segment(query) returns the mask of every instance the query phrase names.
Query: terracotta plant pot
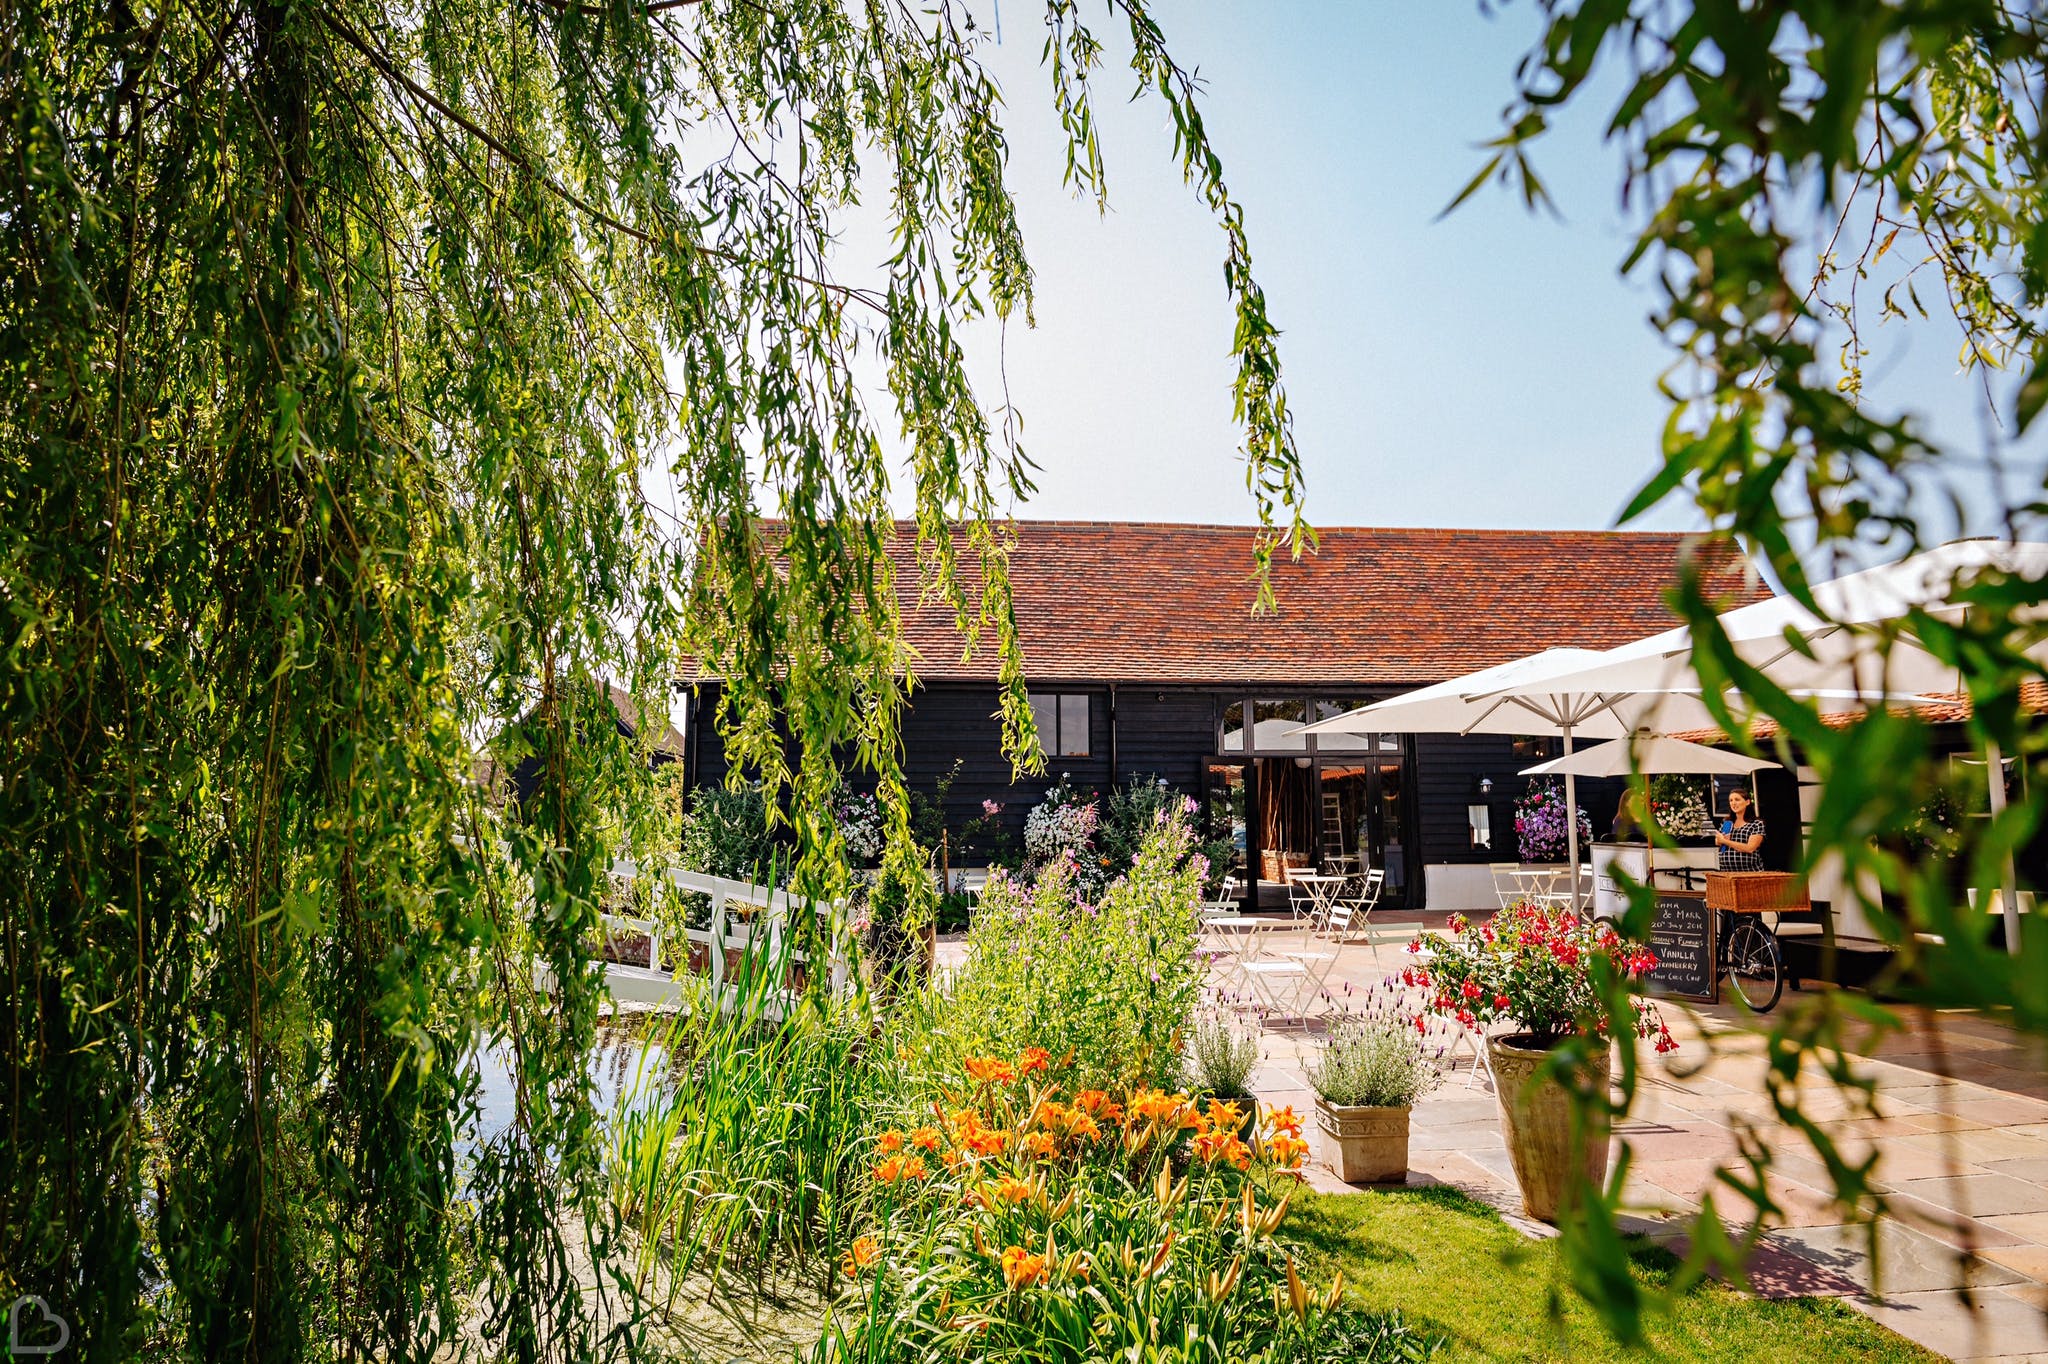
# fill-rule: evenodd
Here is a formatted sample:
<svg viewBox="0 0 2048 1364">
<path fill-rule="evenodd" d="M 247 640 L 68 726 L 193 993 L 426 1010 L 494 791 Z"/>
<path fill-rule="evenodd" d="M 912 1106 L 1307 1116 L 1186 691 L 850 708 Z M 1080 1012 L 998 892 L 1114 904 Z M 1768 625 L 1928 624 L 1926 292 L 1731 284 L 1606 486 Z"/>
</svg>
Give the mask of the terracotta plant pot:
<svg viewBox="0 0 2048 1364">
<path fill-rule="evenodd" d="M 1535 1078 L 1550 1052 L 1529 1046 L 1527 1034 L 1488 1039 L 1488 1049 L 1499 1102 L 1501 1129 L 1522 1194 L 1525 1213 L 1534 1220 L 1555 1223 L 1572 1162 L 1571 1106 L 1568 1092 L 1554 1077 Z M 1588 1114 L 1587 1142 L 1581 1156 L 1582 1175 L 1594 1186 L 1604 1181 L 1608 1162 L 1609 1122 L 1605 1113 Z M 1604 1086 L 1610 1073 L 1611 1055 L 1604 1049 L 1594 1059 L 1600 1083 Z"/>
<path fill-rule="evenodd" d="M 1318 1127 L 1323 1137 L 1324 1156 L 1341 1181 L 1349 1184 L 1405 1182 L 1408 1166 L 1410 1127 L 1410 1106 L 1380 1107 L 1334 1105 L 1318 1096 L 1316 1105 Z"/>
</svg>

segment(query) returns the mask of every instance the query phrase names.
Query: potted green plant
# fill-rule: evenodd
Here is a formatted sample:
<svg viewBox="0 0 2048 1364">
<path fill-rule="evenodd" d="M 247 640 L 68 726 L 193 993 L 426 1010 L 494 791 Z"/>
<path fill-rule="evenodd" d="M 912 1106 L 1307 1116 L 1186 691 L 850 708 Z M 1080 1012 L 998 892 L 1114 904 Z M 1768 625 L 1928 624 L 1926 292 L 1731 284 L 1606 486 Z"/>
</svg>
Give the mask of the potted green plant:
<svg viewBox="0 0 2048 1364">
<path fill-rule="evenodd" d="M 1308 1065 L 1308 1077 L 1316 1093 L 1317 1124 L 1323 1139 L 1325 1160 L 1345 1183 L 1393 1183 L 1405 1181 L 1408 1165 L 1411 1106 L 1440 1083 L 1439 1053 L 1411 1021 L 1387 1015 L 1346 1018 L 1334 1026 L 1326 1043 Z"/>
<path fill-rule="evenodd" d="M 1223 1009 L 1211 1007 L 1198 1011 L 1190 1021 L 1184 1040 L 1183 1061 L 1185 1083 L 1192 1092 L 1240 1104 L 1245 1115 L 1244 1132 L 1248 1139 L 1257 1110 L 1248 1084 L 1262 1056 L 1257 1036 L 1239 1031 Z"/>
<path fill-rule="evenodd" d="M 1500 1109 L 1501 1126 L 1528 1216 L 1554 1223 L 1575 1168 L 1592 1184 L 1605 1180 L 1610 1116 L 1606 1101 L 1611 1059 L 1603 985 L 1632 983 L 1657 965 L 1648 948 L 1622 940 L 1609 923 L 1589 923 L 1566 909 L 1555 912 L 1527 901 L 1516 903 L 1482 925 L 1453 915 L 1450 937 L 1410 943 L 1410 951 L 1423 959 L 1402 972 L 1402 983 L 1427 990 L 1428 1008 L 1476 1032 L 1495 1022 L 1511 1022 L 1519 1031 L 1485 1038 Z M 1627 1007 L 1635 1035 L 1655 1039 L 1660 1054 L 1677 1047 L 1654 1004 L 1630 994 Z M 1566 1074 L 1586 1093 L 1580 1132 L 1574 1132 L 1572 1094 L 1564 1087 Z"/>
</svg>

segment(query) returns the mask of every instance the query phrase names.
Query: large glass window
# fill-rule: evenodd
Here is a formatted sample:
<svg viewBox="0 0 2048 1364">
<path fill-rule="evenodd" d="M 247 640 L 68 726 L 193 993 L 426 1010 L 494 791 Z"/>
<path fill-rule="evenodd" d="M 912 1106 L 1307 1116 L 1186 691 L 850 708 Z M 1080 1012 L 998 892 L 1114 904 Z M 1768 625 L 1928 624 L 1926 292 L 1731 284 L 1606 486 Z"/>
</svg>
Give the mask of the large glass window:
<svg viewBox="0 0 2048 1364">
<path fill-rule="evenodd" d="M 1219 751 L 1228 753 L 1301 754 L 1309 752 L 1398 754 L 1404 749 L 1399 734 L 1326 732 L 1310 735 L 1293 732 L 1303 725 L 1342 716 L 1369 704 L 1370 698 L 1341 696 L 1329 698 L 1271 698 L 1227 701 L 1223 708 Z"/>
<path fill-rule="evenodd" d="M 1028 696 L 1043 753 L 1050 757 L 1085 757 L 1090 755 L 1090 699 L 1087 693 L 1058 693 L 1031 691 Z"/>
<path fill-rule="evenodd" d="M 1373 734 L 1324 731 L 1315 736 L 1317 749 L 1321 752 L 1350 752 L 1369 751 L 1375 747 L 1377 740 Z M 1317 722 L 1346 714 L 1367 703 L 1362 699 L 1339 699 L 1316 700 L 1311 707 L 1312 718 Z"/>
<path fill-rule="evenodd" d="M 1262 752 L 1306 751 L 1308 744 L 1307 736 L 1291 732 L 1308 721 L 1308 704 L 1304 699 L 1264 699 L 1253 702 L 1254 720 L 1252 730 L 1253 748 Z"/>
<path fill-rule="evenodd" d="M 1206 763 L 1204 775 L 1205 811 L 1209 836 L 1228 840 L 1231 846 L 1231 869 L 1242 875 L 1248 864 L 1248 807 L 1245 763 Z"/>
</svg>

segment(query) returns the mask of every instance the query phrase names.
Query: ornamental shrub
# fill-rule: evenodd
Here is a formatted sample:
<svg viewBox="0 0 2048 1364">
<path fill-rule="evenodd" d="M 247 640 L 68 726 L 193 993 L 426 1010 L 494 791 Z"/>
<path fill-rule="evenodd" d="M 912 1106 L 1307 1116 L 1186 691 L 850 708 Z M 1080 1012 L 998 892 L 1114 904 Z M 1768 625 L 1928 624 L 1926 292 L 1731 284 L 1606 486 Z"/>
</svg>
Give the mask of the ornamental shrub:
<svg viewBox="0 0 2048 1364">
<path fill-rule="evenodd" d="M 1436 1088 L 1442 1079 L 1437 1052 L 1421 1030 L 1392 1016 L 1347 1019 L 1334 1026 L 1325 1045 L 1311 1061 L 1306 1072 L 1313 1088 L 1328 1103 L 1339 1106 L 1408 1107 Z"/>
<path fill-rule="evenodd" d="M 1603 1036 L 1607 1030 L 1602 989 L 1617 981 L 1634 982 L 1655 968 L 1658 960 L 1648 947 L 1623 940 L 1609 922 L 1588 922 L 1567 909 L 1553 913 L 1535 902 L 1518 901 L 1488 922 L 1476 925 L 1461 914 L 1450 918 L 1451 938 L 1431 938 L 1432 959 L 1403 969 L 1402 984 L 1425 990 L 1428 1008 L 1471 1029 L 1497 1021 L 1513 1021 L 1539 1046 L 1550 1046 L 1570 1035 Z M 1659 1053 L 1677 1047 L 1654 1004 L 1632 996 L 1633 1027 L 1638 1037 L 1655 1037 Z M 1408 946 L 1412 954 L 1425 949 L 1419 937 Z"/>
<path fill-rule="evenodd" d="M 1710 790 L 1708 777 L 1667 773 L 1651 776 L 1648 786 L 1649 810 L 1659 827 L 1673 838 L 1693 838 L 1706 836 L 1712 830 L 1709 818 Z"/>
<path fill-rule="evenodd" d="M 705 786 L 692 791 L 682 825 L 679 858 L 685 868 L 716 876 L 740 880 L 755 879 L 774 859 L 775 846 L 764 798 L 758 786 L 750 784 L 741 787 Z"/>
<path fill-rule="evenodd" d="M 1028 870 L 1040 871 L 1059 863 L 1076 861 L 1088 846 L 1096 828 L 1099 812 L 1094 800 L 1085 800 L 1064 773 L 1060 782 L 1048 790 L 1043 800 L 1027 814 L 1025 826 L 1025 850 Z"/>
<path fill-rule="evenodd" d="M 1128 783 L 1113 790 L 1102 806 L 1101 814 L 1089 847 L 1078 852 L 1079 874 L 1084 886 L 1096 887 L 1106 883 L 1132 865 L 1142 841 L 1162 815 L 1195 819 L 1200 809 L 1196 801 L 1161 778 L 1133 773 Z M 1218 890 L 1230 867 L 1232 848 L 1227 839 L 1199 839 L 1190 847 L 1189 856 L 1201 860 L 1203 894 L 1209 895 Z"/>
<path fill-rule="evenodd" d="M 1216 1007 L 1200 1011 L 1191 1022 L 1184 1053 L 1187 1081 L 1194 1089 L 1228 1099 L 1249 1097 L 1249 1079 L 1262 1058 L 1257 1035 L 1239 1030 L 1228 1012 Z"/>
<path fill-rule="evenodd" d="M 968 1051 L 1013 1051 L 1032 1044 L 1075 1055 L 1080 1077 L 1100 1087 L 1144 1081 L 1165 1086 L 1177 1081 L 1181 1045 L 1203 983 L 1203 967 L 1195 958 L 1200 869 L 1188 855 L 1194 835 L 1184 815 L 1161 818 L 1140 846 L 1134 866 L 1093 900 L 1080 891 L 1072 867 L 1055 863 L 1031 886 L 1000 872 L 990 877 L 970 930 L 967 963 L 958 976 L 939 1031 L 958 1055 Z"/>
<path fill-rule="evenodd" d="M 862 866 L 872 865 L 880 856 L 887 841 L 883 812 L 877 799 L 872 793 L 844 793 L 834 804 L 833 811 L 850 860 Z"/>
</svg>

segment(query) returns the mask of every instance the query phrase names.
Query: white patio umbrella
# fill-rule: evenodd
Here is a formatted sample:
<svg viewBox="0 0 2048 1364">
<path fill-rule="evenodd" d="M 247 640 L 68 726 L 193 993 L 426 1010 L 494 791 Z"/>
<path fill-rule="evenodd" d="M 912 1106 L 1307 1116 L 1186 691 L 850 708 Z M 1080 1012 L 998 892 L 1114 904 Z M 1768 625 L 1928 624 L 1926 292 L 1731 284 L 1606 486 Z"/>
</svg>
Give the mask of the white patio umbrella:
<svg viewBox="0 0 2048 1364">
<path fill-rule="evenodd" d="M 1779 765 L 1765 760 L 1675 738 L 1640 733 L 1625 739 L 1618 739 L 1522 769 L 1520 775 L 1531 776 L 1559 774 L 1598 777 L 1625 777 L 1637 774 L 1749 775 L 1762 768 Z M 1655 844 L 1651 839 L 1645 858 L 1645 876 L 1654 874 Z"/>
<path fill-rule="evenodd" d="M 1561 736 L 1568 757 L 1578 737 L 1625 738 L 1643 729 L 1705 728 L 1715 723 L 1696 692 L 1602 690 L 1565 682 L 1608 660 L 1605 652 L 1578 648 L 1555 648 L 1484 669 L 1302 727 L 1297 733 L 1476 733 Z M 1573 903 L 1577 907 L 1579 854 L 1575 773 L 1565 769 L 1568 855 L 1573 872 Z"/>
<path fill-rule="evenodd" d="M 1770 761 L 1670 737 L 1645 734 L 1607 742 L 1522 769 L 1519 775 L 1530 776 L 1568 774 L 1593 777 L 1625 777 L 1638 774 L 1748 775 L 1762 768 L 1778 766 Z"/>
<path fill-rule="evenodd" d="M 2026 577 L 2048 577 L 2048 544 L 1965 539 L 1899 561 L 1815 585 L 1813 596 L 1826 615 L 1822 617 L 1789 597 L 1775 597 L 1724 613 L 1719 620 L 1738 654 L 1788 691 L 1850 703 L 1850 707 L 1957 693 L 1965 688 L 1957 672 L 1908 636 L 1889 638 L 1879 627 L 1917 607 L 1938 615 L 1963 609 L 1947 605 L 1960 578 L 1991 567 Z M 1553 686 L 1613 695 L 1699 692 L 1689 627 L 1679 627 L 1608 652 L 1577 673 L 1552 676 Z M 2008 859 L 2002 902 L 2009 948 L 2017 953 L 2019 928 L 2015 870 Z M 1994 816 L 2005 807 L 2002 754 L 1992 745 L 1986 753 L 1990 810 Z M 1718 726 L 1693 724 L 1674 714 L 1648 727 L 1669 731 Z M 2048 641 L 2036 641 L 2027 652 L 2048 660 Z"/>
</svg>

